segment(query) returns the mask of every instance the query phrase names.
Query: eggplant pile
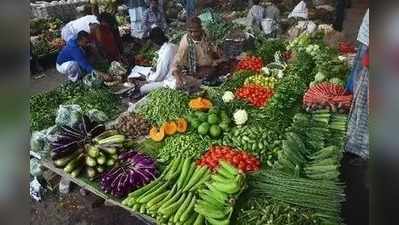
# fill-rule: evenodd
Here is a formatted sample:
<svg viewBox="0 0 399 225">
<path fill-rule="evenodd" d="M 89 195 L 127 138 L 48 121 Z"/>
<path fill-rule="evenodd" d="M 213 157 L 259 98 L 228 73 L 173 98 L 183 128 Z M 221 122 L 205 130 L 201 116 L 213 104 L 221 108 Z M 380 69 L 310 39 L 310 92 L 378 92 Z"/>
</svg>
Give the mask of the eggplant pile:
<svg viewBox="0 0 399 225">
<path fill-rule="evenodd" d="M 88 117 L 83 116 L 80 122 L 72 127 L 62 126 L 57 134 L 50 138 L 50 143 L 51 151 L 50 155 L 56 167 L 62 168 L 73 177 L 77 177 L 82 171 L 85 171 L 87 176 L 93 180 L 97 174 L 102 173 L 108 168 L 114 166 L 118 159 L 118 150 L 122 148 L 125 140 L 125 136 L 119 134 L 115 131 L 105 131 L 105 126 L 91 121 Z"/>
<path fill-rule="evenodd" d="M 124 197 L 129 193 L 149 183 L 155 179 L 158 173 L 156 168 L 155 161 L 149 157 L 143 154 L 133 151 L 129 151 L 123 153 L 119 155 L 119 160 L 120 164 L 118 166 L 103 174 L 101 178 L 100 185 L 103 191 L 112 195 L 118 198 Z"/>
<path fill-rule="evenodd" d="M 310 112 L 316 110 L 322 109 L 326 109 L 332 112 L 337 112 L 343 113 L 348 112 L 351 106 L 353 96 L 349 94 L 348 96 L 345 92 L 345 89 L 340 85 L 329 83 L 321 83 L 313 86 L 307 90 L 303 98 L 303 102 L 305 107 L 306 107 L 306 111 Z"/>
</svg>

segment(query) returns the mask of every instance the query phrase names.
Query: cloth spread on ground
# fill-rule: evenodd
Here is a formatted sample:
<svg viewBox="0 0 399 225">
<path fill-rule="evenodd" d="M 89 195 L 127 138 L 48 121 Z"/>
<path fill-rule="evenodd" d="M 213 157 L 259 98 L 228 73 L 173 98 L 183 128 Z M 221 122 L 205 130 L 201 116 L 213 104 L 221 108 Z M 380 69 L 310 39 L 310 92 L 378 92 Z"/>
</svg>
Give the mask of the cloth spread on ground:
<svg viewBox="0 0 399 225">
<path fill-rule="evenodd" d="M 71 21 L 64 26 L 61 30 L 61 36 L 64 41 L 67 42 L 72 39 L 76 38 L 76 35 L 81 31 L 85 31 L 89 33 L 90 33 L 90 28 L 89 24 L 94 23 L 99 24 L 99 21 L 98 21 L 96 16 L 92 15 L 88 15 L 72 21 Z"/>
<path fill-rule="evenodd" d="M 64 47 L 58 55 L 56 63 L 59 65 L 61 65 L 66 62 L 71 61 L 76 61 L 79 65 L 82 70 L 86 73 L 91 73 L 93 70 L 93 68 L 88 61 L 84 51 L 83 49 L 79 47 L 76 39 L 70 39 L 72 40 L 68 41 L 66 47 Z"/>
</svg>

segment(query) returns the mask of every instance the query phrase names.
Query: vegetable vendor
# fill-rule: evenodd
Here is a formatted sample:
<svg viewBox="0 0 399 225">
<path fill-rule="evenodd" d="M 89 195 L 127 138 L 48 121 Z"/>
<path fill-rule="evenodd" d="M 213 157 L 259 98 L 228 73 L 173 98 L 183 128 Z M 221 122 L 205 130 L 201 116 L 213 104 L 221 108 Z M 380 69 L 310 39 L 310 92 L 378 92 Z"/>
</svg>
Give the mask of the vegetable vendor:
<svg viewBox="0 0 399 225">
<path fill-rule="evenodd" d="M 155 44 L 160 47 L 159 51 L 157 53 L 158 57 L 156 60 L 156 64 L 154 68 L 137 66 L 134 68 L 128 78 L 130 80 L 144 76 L 146 81 L 146 83 L 139 89 L 140 93 L 136 92 L 136 97 L 140 97 L 140 96 L 158 88 L 164 87 L 175 88 L 177 83 L 172 75 L 172 67 L 176 53 L 177 49 L 176 45 L 170 42 L 168 38 L 165 35 L 161 28 L 157 27 L 151 30 L 149 36 L 150 40 Z"/>
<path fill-rule="evenodd" d="M 81 31 L 77 34 L 77 38 L 72 39 L 67 42 L 66 46 L 62 49 L 57 58 L 56 63 L 56 68 L 58 72 L 67 76 L 68 79 L 74 82 L 81 79 L 85 74 L 92 73 L 94 70 L 93 66 L 89 62 L 88 57 L 86 52 L 90 44 L 90 34 L 85 31 Z M 95 71 L 98 75 L 106 77 L 102 74 L 96 71 Z"/>
<path fill-rule="evenodd" d="M 176 79 L 176 84 L 177 88 L 185 88 L 191 85 L 196 85 L 203 80 L 211 78 L 215 75 L 216 70 L 215 69 L 217 65 L 223 61 L 219 56 L 217 48 L 209 42 L 202 27 L 201 20 L 197 17 L 192 17 L 187 24 L 187 29 L 188 33 L 183 36 L 181 40 L 177 51 L 173 68 L 173 74 Z"/>
<path fill-rule="evenodd" d="M 280 26 L 280 11 L 277 5 L 279 1 L 280 0 L 272 0 L 270 5 L 266 7 L 265 12 L 265 18 L 270 19 L 272 22 L 272 34 L 270 34 L 274 37 L 276 37 L 278 30 L 279 32 Z"/>
<path fill-rule="evenodd" d="M 94 32 L 99 24 L 99 22 L 96 16 L 92 15 L 87 15 L 82 17 L 75 20 L 71 21 L 64 26 L 61 30 L 61 36 L 63 40 L 67 43 L 68 42 L 72 39 L 75 39 L 80 31 L 84 31 L 88 33 L 94 33 Z"/>
<path fill-rule="evenodd" d="M 144 13 L 143 19 L 144 29 L 144 33 L 143 37 L 148 37 L 150 32 L 152 28 L 157 27 L 161 28 L 165 33 L 167 26 L 166 20 L 164 14 L 160 9 L 158 0 L 150 0 L 150 6 Z"/>
<path fill-rule="evenodd" d="M 101 13 L 98 18 L 100 22 L 100 26 L 97 26 L 96 30 L 92 35 L 97 47 L 104 57 L 105 58 L 110 62 L 115 61 L 120 61 L 121 57 L 118 41 L 115 37 L 112 31 L 112 28 L 109 22 L 109 21 L 112 17 L 110 14 L 106 13 Z"/>
</svg>

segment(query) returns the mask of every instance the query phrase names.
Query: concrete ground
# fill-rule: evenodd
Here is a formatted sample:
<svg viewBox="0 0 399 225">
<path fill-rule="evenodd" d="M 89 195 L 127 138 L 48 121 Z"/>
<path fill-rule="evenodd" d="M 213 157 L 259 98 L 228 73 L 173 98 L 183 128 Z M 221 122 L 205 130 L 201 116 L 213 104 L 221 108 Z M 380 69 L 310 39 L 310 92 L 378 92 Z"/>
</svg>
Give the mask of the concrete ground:
<svg viewBox="0 0 399 225">
<path fill-rule="evenodd" d="M 90 195 L 82 197 L 76 187 L 65 198 L 60 198 L 59 194 L 48 192 L 42 202 L 35 202 L 31 200 L 31 225 L 118 225 L 122 224 L 139 225 L 144 225 L 137 218 L 130 216 L 128 212 L 122 209 L 115 207 L 105 207 L 98 203 L 99 199 L 97 197 Z M 363 167 L 344 165 L 343 179 L 351 183 L 347 188 L 348 201 L 344 206 L 347 225 L 358 224 L 369 224 L 365 221 L 359 222 L 358 218 L 365 220 L 368 216 L 368 194 L 364 184 L 365 171 Z M 352 8 L 346 10 L 346 19 L 344 25 L 344 33 L 347 40 L 354 42 L 356 39 L 358 30 L 362 19 L 365 12 L 368 7 L 368 0 L 352 0 Z M 38 79 L 31 78 L 31 94 L 36 94 L 48 90 L 54 89 L 64 81 L 64 77 L 60 74 L 51 66 L 45 72 L 45 76 Z"/>
</svg>

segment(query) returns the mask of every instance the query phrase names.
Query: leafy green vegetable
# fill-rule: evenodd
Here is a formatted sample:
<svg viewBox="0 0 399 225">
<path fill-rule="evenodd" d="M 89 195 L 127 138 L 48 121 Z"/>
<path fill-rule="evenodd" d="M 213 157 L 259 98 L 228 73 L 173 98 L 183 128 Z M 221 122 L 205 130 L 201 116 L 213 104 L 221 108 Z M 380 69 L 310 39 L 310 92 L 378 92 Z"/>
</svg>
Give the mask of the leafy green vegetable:
<svg viewBox="0 0 399 225">
<path fill-rule="evenodd" d="M 81 82 L 77 83 L 68 82 L 59 87 L 54 90 L 36 95 L 30 97 L 30 112 L 31 116 L 30 121 L 32 131 L 41 130 L 54 125 L 56 115 L 59 105 L 64 104 L 78 104 L 82 108 L 83 112 L 87 112 L 92 109 L 97 109 L 102 111 L 110 118 L 115 117 L 120 110 L 119 106 L 120 102 L 118 98 L 111 93 L 109 89 L 102 87 L 96 89 L 87 87 Z"/>
</svg>

